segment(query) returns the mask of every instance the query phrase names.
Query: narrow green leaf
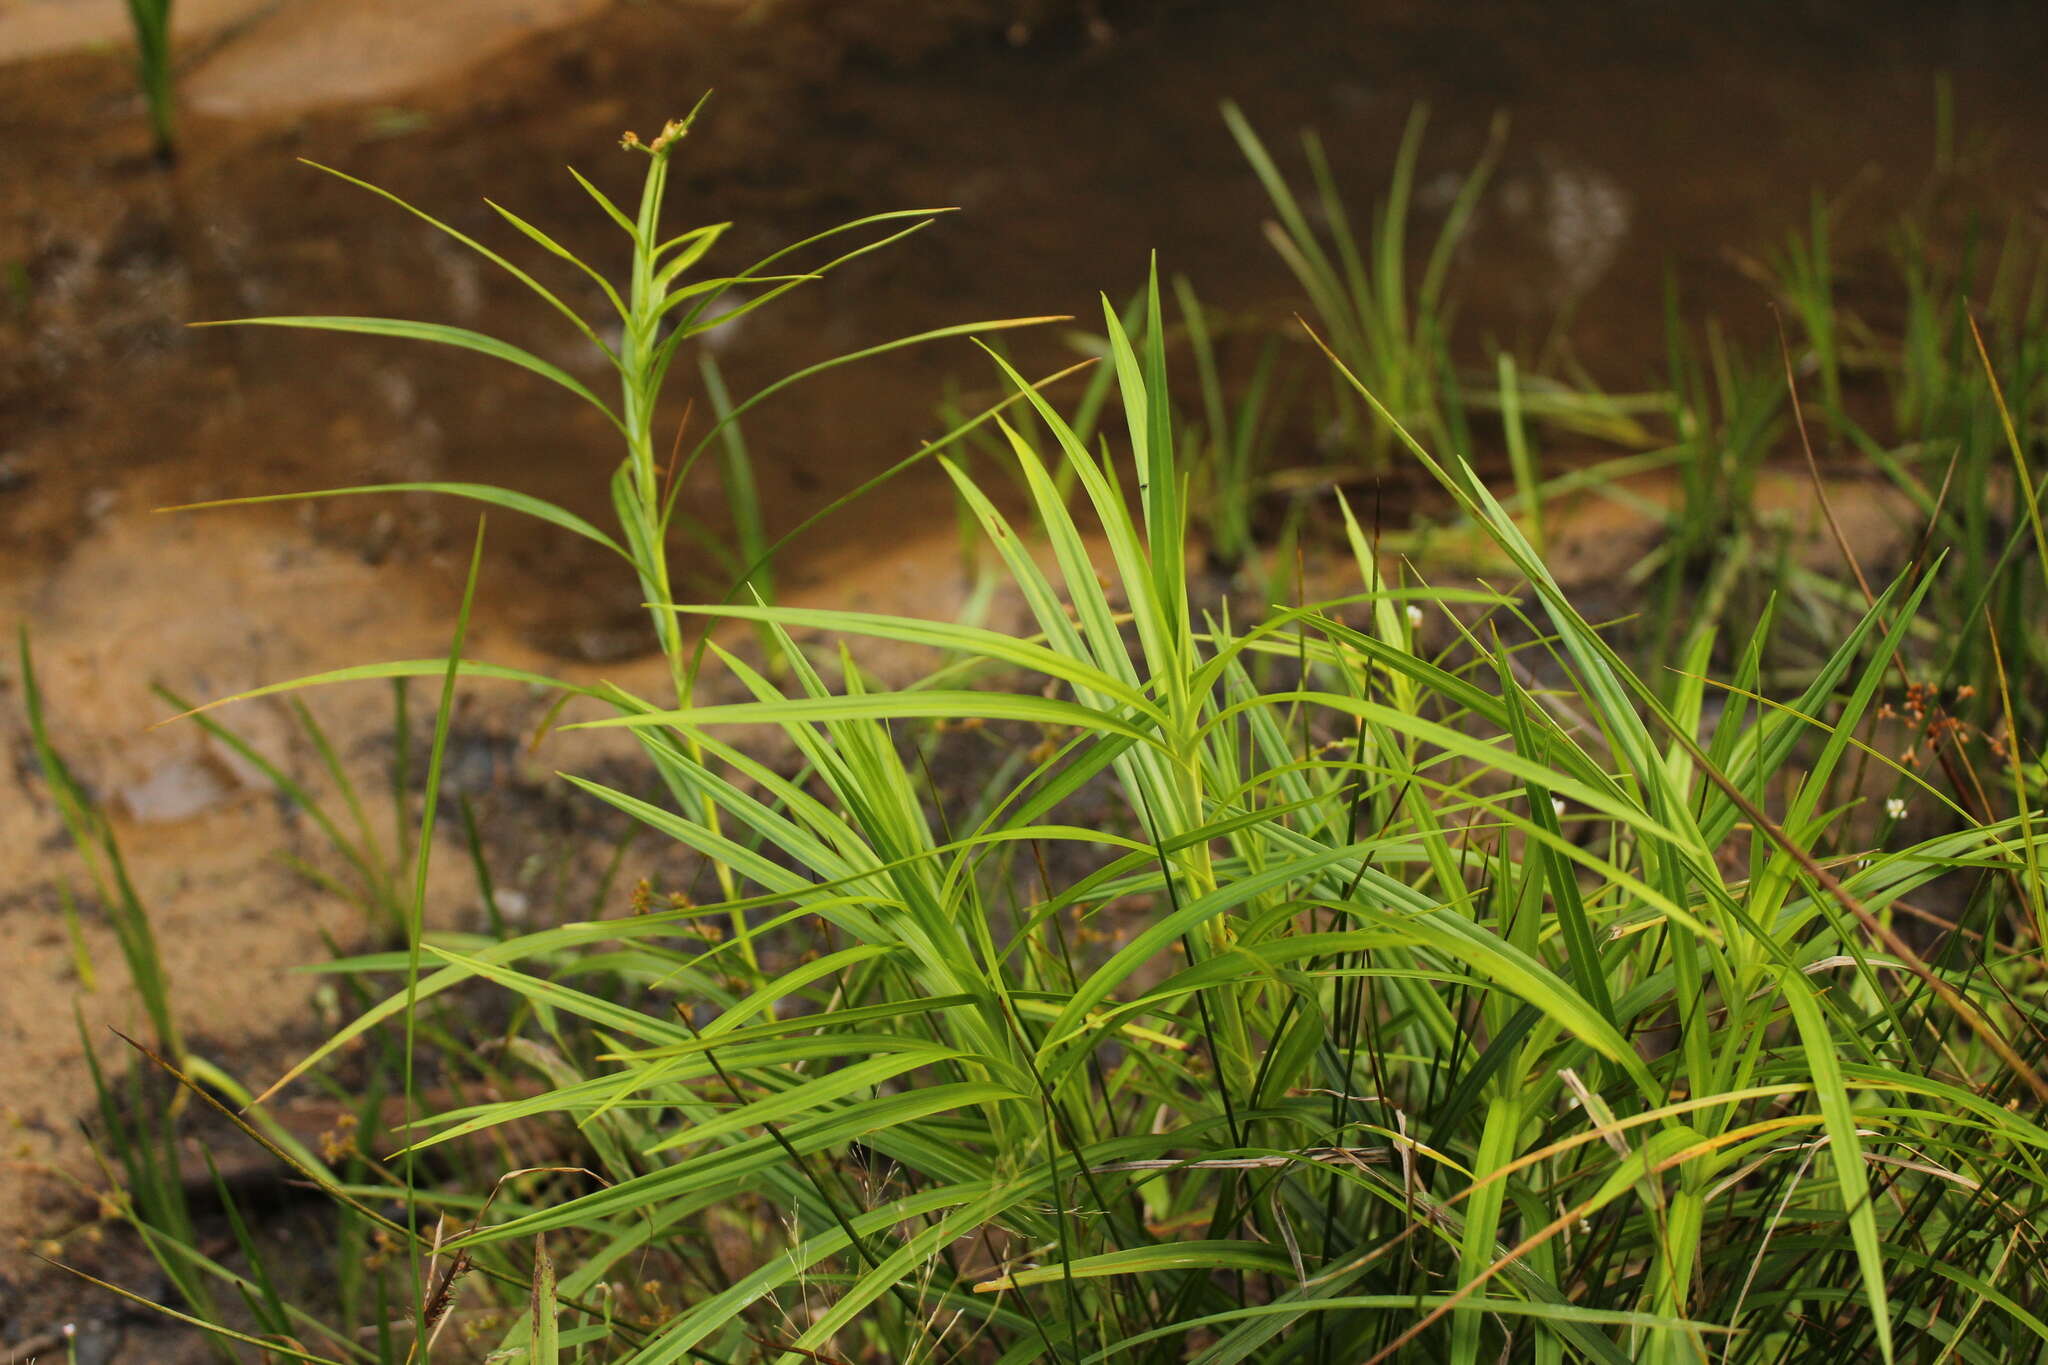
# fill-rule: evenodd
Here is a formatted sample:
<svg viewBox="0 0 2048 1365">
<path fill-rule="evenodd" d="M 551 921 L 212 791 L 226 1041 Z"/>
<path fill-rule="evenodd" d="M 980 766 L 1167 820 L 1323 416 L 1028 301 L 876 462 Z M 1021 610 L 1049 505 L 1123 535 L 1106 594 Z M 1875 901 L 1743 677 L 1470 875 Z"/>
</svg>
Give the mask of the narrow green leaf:
<svg viewBox="0 0 2048 1365">
<path fill-rule="evenodd" d="M 614 412 L 584 384 L 559 367 L 509 343 L 473 330 L 448 325 L 387 318 L 340 316 L 269 316 L 218 320 L 191 324 L 196 327 L 265 326 L 350 333 L 422 341 L 474 351 L 509 363 L 546 378 L 569 390 L 604 414 L 615 427 L 621 426 Z"/>
<path fill-rule="evenodd" d="M 1876 1221 L 1875 1198 L 1866 1173 L 1855 1109 L 1846 1088 L 1837 1050 L 1838 1043 L 1805 976 L 1796 972 L 1781 975 L 1782 990 L 1796 1024 L 1805 1061 L 1823 1117 L 1829 1151 L 1862 1278 L 1864 1295 L 1882 1357 L 1889 1364 L 1894 1358 L 1886 1268 Z"/>
<path fill-rule="evenodd" d="M 1025 1269 L 974 1284 L 975 1293 L 994 1293 L 1071 1278 L 1084 1279 L 1118 1275 L 1187 1271 L 1203 1273 L 1244 1270 L 1291 1276 L 1293 1266 L 1284 1248 L 1261 1243 L 1237 1241 L 1208 1240 L 1166 1243 L 1130 1248 L 1071 1260 L 1061 1264 Z"/>
<path fill-rule="evenodd" d="M 994 692 L 934 690 L 841 696 L 826 696 L 696 707 L 585 721 L 564 728 L 683 727 L 740 724 L 802 724 L 848 720 L 937 719 L 981 718 L 1069 727 L 1145 740 L 1150 732 L 1127 719 L 1072 703 L 1039 697 Z"/>
<path fill-rule="evenodd" d="M 340 488 L 260 495 L 174 505 L 156 509 L 165 513 L 334 497 L 389 493 L 425 492 L 455 496 L 492 505 L 543 520 L 596 543 L 625 558 L 625 551 L 611 538 L 589 522 L 546 500 L 492 485 L 457 482 L 414 482 L 355 486 Z"/>
</svg>

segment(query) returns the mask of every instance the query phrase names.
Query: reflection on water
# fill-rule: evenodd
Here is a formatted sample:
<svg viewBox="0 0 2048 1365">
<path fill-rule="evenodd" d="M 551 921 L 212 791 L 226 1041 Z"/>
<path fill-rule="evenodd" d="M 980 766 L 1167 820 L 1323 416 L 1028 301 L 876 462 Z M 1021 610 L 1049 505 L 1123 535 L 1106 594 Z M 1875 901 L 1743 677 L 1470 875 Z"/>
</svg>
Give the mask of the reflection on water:
<svg viewBox="0 0 2048 1365">
<path fill-rule="evenodd" d="M 1512 220 L 1535 220 L 1536 233 L 1548 248 L 1552 300 L 1560 306 L 1586 295 L 1602 280 L 1617 261 L 1627 238 L 1632 218 L 1632 197 L 1611 177 L 1594 168 L 1543 157 L 1540 178 L 1533 186 L 1525 176 L 1501 186 L 1500 207 Z"/>
</svg>

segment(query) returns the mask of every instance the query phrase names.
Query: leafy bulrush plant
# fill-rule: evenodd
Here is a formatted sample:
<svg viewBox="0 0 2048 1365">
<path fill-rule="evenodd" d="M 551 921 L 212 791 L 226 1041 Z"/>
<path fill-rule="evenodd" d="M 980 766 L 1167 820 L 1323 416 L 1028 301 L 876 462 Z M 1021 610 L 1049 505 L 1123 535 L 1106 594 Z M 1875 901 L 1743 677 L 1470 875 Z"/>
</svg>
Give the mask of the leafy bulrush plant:
<svg viewBox="0 0 2048 1365">
<path fill-rule="evenodd" d="M 2048 1304 L 2030 1220 L 2048 1180 L 2039 1014 L 2043 813 L 2017 768 L 2004 814 L 1983 820 L 1874 742 L 1888 677 L 1909 655 L 1932 570 L 1888 585 L 1792 699 L 1761 695 L 1770 611 L 1735 641 L 1732 676 L 1710 684 L 1711 624 L 1685 636 L 1675 688 L 1650 683 L 1575 609 L 1521 529 L 1464 462 L 1433 452 L 1340 363 L 1332 373 L 1500 548 L 1522 588 L 1425 588 L 1391 576 L 1345 508 L 1357 591 L 1240 623 L 1191 599 L 1187 443 L 1176 438 L 1157 280 L 1128 323 L 1105 304 L 1112 437 L 1097 446 L 992 351 L 1025 424 L 993 412 L 1043 548 L 960 466 L 946 469 L 1032 623 L 1026 634 L 854 611 L 676 601 L 662 566 L 669 501 L 645 440 L 671 340 L 734 275 L 689 296 L 655 223 L 678 124 L 655 143 L 642 213 L 611 212 L 635 244 L 619 409 L 500 342 L 415 324 L 317 318 L 312 325 L 444 340 L 540 370 L 612 415 L 630 451 L 613 482 L 623 539 L 503 490 L 436 485 L 598 538 L 635 565 L 676 696 L 574 688 L 640 742 L 660 797 L 568 779 L 690 853 L 709 901 L 644 896 L 631 913 L 486 941 L 411 932 L 409 951 L 339 965 L 407 976 L 284 1079 L 288 1082 L 457 987 L 492 987 L 516 1004 L 508 1052 L 532 1070 L 527 1085 L 420 1120 L 371 1190 L 297 1159 L 345 1212 L 435 1253 L 413 1280 L 414 1334 L 298 1324 L 295 1359 L 405 1359 L 460 1302 L 493 1359 L 742 1362 L 1730 1361 L 2048 1360 Z M 1870 847 L 1854 776 L 1889 766 L 1948 821 L 1921 843 Z M 879 688 L 858 667 L 858 640 L 930 647 L 942 662 L 914 686 Z M 456 652 L 448 659 L 365 667 L 283 685 L 392 675 L 523 677 Z M 431 1162 L 496 1137 L 505 1167 L 468 1186 L 424 1181 Z M 990 776 L 964 797 L 932 775 L 933 722 Z M 684 623 L 740 622 L 767 633 L 783 671 L 753 663 Z M 1929 930 L 1926 894 L 1960 884 L 1965 910 Z M 765 725 L 796 757 L 780 764 L 732 737 Z"/>
<path fill-rule="evenodd" d="M 678 697 L 687 693 L 688 655 L 677 632 L 668 545 L 672 528 L 705 535 L 694 518 L 678 519 L 680 494 L 697 462 L 745 412 L 786 386 L 831 368 L 921 342 L 1033 324 L 1047 319 L 1012 319 L 950 326 L 885 343 L 817 364 L 782 379 L 736 406 L 725 400 L 722 384 L 712 382 L 722 416 L 674 463 L 664 466 L 656 432 L 657 408 L 673 363 L 683 345 L 867 254 L 897 242 L 928 225 L 939 210 L 903 210 L 867 216 L 794 243 L 734 274 L 694 277 L 689 273 L 709 255 L 730 224 L 714 224 L 660 237 L 670 158 L 697 118 L 669 121 L 651 143 L 627 132 L 621 146 L 649 157 L 638 209 L 631 216 L 572 168 L 577 183 L 627 236 L 632 246 L 630 274 L 623 288 L 503 205 L 489 207 L 526 238 L 590 278 L 616 315 L 620 338 L 615 344 L 533 275 L 493 249 L 382 189 L 327 167 L 319 167 L 412 213 L 512 276 L 569 323 L 618 375 L 619 397 L 611 403 L 563 368 L 502 340 L 460 327 L 412 320 L 338 316 L 257 317 L 203 325 L 274 326 L 404 338 L 475 351 L 549 379 L 599 411 L 624 442 L 625 454 L 609 486 L 619 532 L 616 538 L 556 504 L 491 485 L 439 482 L 374 485 L 192 505 L 199 507 L 351 494 L 421 491 L 455 495 L 539 518 L 600 545 L 630 563 L 649 604 L 657 639 L 673 666 Z M 885 226 L 894 229 L 809 269 L 789 271 L 791 258 L 852 231 Z M 750 525 L 750 508 L 742 506 L 737 520 Z"/>
</svg>

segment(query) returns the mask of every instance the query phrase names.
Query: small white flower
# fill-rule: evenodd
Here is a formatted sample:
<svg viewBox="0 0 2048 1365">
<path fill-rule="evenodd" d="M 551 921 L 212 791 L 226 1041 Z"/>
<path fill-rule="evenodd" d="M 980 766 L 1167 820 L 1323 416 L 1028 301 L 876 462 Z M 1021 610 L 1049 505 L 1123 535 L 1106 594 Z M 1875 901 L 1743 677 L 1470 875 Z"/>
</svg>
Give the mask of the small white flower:
<svg viewBox="0 0 2048 1365">
<path fill-rule="evenodd" d="M 1411 628 L 1418 629 L 1422 626 L 1424 618 L 1423 610 L 1419 605 L 1411 603 L 1406 606 L 1406 615 Z"/>
<path fill-rule="evenodd" d="M 73 1322 L 65 1322 L 61 1328 L 61 1333 L 66 1339 L 75 1337 L 77 1332 L 77 1325 Z"/>
<path fill-rule="evenodd" d="M 1904 798 L 1894 798 L 1887 799 L 1885 807 L 1887 816 L 1893 820 L 1903 819 L 1906 814 L 1907 806 Z"/>
<path fill-rule="evenodd" d="M 1565 802 L 1560 798 L 1553 796 L 1551 799 L 1551 804 L 1554 814 L 1561 818 L 1565 813 Z"/>
<path fill-rule="evenodd" d="M 1582 1235 L 1590 1235 L 1592 1230 L 1592 1226 L 1589 1219 L 1582 1217 L 1579 1221 L 1579 1230 Z"/>
</svg>

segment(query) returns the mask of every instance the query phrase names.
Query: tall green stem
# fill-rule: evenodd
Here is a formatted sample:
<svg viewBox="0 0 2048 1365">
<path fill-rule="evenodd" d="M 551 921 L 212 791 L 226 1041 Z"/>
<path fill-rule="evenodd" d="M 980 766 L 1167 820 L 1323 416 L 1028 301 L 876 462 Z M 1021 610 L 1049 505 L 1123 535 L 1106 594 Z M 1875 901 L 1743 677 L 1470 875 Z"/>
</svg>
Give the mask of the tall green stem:
<svg viewBox="0 0 2048 1365">
<path fill-rule="evenodd" d="M 694 109 L 689 117 L 669 122 L 651 144 L 644 144 L 650 160 L 633 229 L 633 265 L 619 358 L 622 392 L 621 422 L 628 442 L 628 455 L 614 486 L 614 502 L 671 676 L 677 706 L 690 707 L 695 679 L 683 641 L 669 570 L 665 529 L 663 478 L 656 459 L 653 424 L 666 368 L 661 332 L 670 295 L 659 268 L 661 211 L 666 189 L 669 155 L 696 117 Z M 733 928 L 750 968 L 759 966 L 743 916 L 734 911 Z M 736 899 L 739 891 L 731 869 L 721 863 L 716 872 L 725 899 Z M 702 799 L 701 816 L 708 828 L 718 829 L 721 822 L 716 804 L 708 795 Z M 703 762 L 701 742 L 691 733 L 684 739 L 692 761 Z M 624 145 L 644 146 L 630 133 Z"/>
</svg>

